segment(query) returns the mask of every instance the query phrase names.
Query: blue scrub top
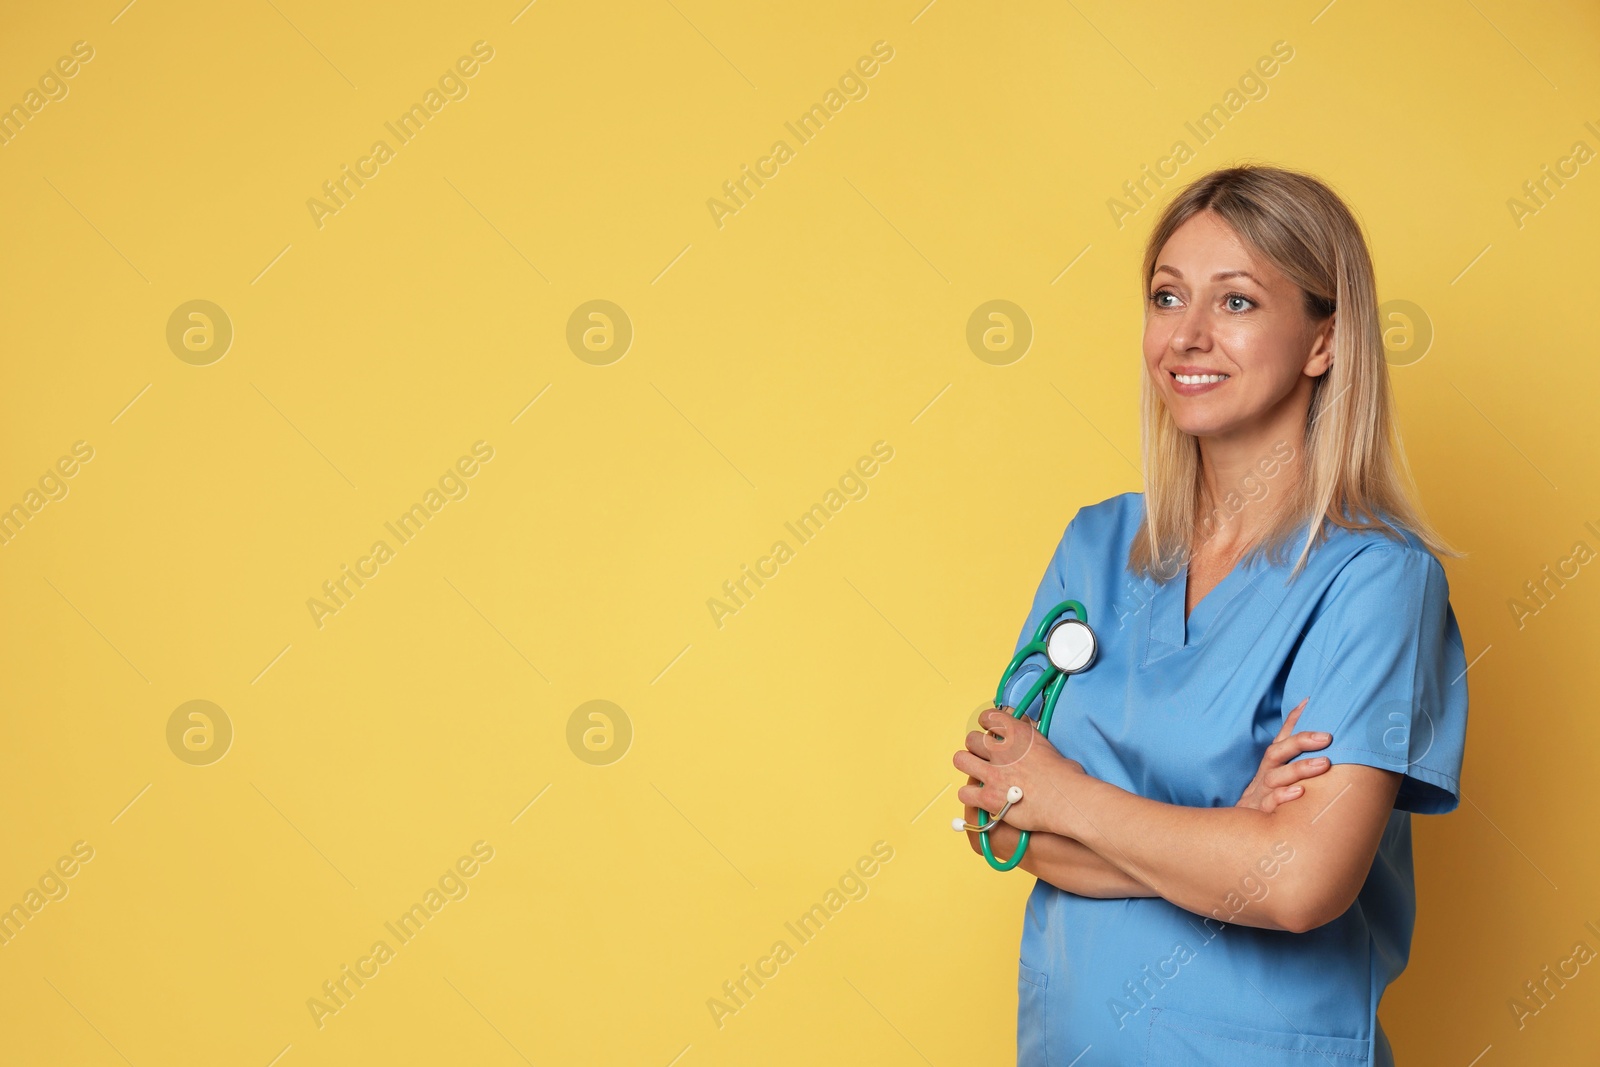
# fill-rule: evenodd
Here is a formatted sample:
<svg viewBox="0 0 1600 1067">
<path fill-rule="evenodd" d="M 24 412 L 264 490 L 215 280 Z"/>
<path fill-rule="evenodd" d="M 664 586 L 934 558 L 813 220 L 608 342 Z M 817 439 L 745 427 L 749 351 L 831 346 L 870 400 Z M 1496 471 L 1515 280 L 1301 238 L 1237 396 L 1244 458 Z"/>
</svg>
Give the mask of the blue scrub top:
<svg viewBox="0 0 1600 1067">
<path fill-rule="evenodd" d="M 1331 744 L 1298 756 L 1391 769 L 1405 775 L 1370 872 L 1355 903 L 1338 919 L 1302 934 L 1232 924 L 1221 918 L 1190 912 L 1158 897 L 1099 899 L 1077 896 L 1037 879 L 1028 901 L 1019 953 L 1018 1067 L 1165 1067 L 1175 1065 L 1390 1067 L 1393 1055 L 1376 1017 L 1381 996 L 1407 963 L 1415 913 L 1410 813 L 1446 813 L 1457 807 L 1468 707 L 1465 654 L 1442 565 L 1408 530 L 1403 544 L 1377 531 L 1333 530 L 1330 539 L 1312 548 L 1305 569 L 1286 587 L 1307 528 L 1280 565 L 1261 557 L 1237 566 L 1184 617 L 1187 567 L 1165 584 L 1133 576 L 1125 562 L 1144 513 L 1143 493 L 1126 493 L 1079 510 L 1053 553 L 1016 646 L 1026 644 L 1046 612 L 1065 598 L 1081 601 L 1099 640 L 1098 660 L 1066 684 L 1051 724 L 1050 741 L 1093 776 L 1155 801 L 1197 807 L 1234 806 L 1289 712 L 1308 696 L 1295 731 L 1328 731 Z M 1238 902 L 1269 890 L 1279 853 L 1240 873 Z M 1040 671 L 1043 657 L 1029 657 L 1008 688 L 1005 703 L 1013 707 Z"/>
</svg>

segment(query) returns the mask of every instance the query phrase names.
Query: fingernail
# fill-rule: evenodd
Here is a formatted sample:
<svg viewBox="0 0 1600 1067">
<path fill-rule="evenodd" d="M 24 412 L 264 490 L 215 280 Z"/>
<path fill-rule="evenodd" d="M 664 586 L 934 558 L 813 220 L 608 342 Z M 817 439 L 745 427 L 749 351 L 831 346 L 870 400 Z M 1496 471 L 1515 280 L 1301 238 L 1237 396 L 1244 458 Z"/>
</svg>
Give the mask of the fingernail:
<svg viewBox="0 0 1600 1067">
<path fill-rule="evenodd" d="M 1291 794 L 1297 794 L 1302 791 L 1302 787 L 1298 785 L 1287 787 L 1287 792 Z"/>
<path fill-rule="evenodd" d="M 1324 757 L 1318 757 L 1310 760 L 1311 764 L 1320 766 L 1328 764 L 1328 759 Z"/>
<path fill-rule="evenodd" d="M 1323 741 L 1327 741 L 1331 740 L 1331 735 L 1325 732 L 1317 732 L 1312 735 L 1316 740 Z"/>
</svg>

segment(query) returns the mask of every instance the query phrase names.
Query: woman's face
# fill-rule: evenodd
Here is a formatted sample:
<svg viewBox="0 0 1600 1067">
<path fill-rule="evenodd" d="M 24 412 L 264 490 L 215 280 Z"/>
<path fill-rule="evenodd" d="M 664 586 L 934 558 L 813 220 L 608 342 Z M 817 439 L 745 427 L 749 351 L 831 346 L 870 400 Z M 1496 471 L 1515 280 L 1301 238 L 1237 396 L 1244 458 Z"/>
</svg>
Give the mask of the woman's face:
<svg viewBox="0 0 1600 1067">
<path fill-rule="evenodd" d="M 1248 440 L 1263 430 L 1282 432 L 1297 411 L 1302 432 L 1314 378 L 1326 372 L 1332 357 L 1332 317 L 1315 323 L 1306 315 L 1302 290 L 1269 263 L 1251 251 L 1220 216 L 1209 210 L 1195 214 L 1174 232 L 1159 253 L 1147 297 L 1143 344 L 1146 368 L 1157 391 L 1180 429 L 1198 437 Z"/>
</svg>

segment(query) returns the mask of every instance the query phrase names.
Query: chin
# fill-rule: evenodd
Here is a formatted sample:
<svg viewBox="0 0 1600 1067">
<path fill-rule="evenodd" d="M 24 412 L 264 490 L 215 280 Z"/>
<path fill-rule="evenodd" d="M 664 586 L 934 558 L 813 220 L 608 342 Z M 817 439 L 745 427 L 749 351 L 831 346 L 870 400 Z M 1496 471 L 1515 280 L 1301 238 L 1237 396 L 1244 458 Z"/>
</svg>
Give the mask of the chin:
<svg viewBox="0 0 1600 1067">
<path fill-rule="evenodd" d="M 1174 423 L 1178 429 L 1187 434 L 1197 437 L 1209 437 L 1219 435 L 1227 430 L 1228 426 L 1223 420 L 1209 419 L 1179 418 L 1174 416 Z"/>
</svg>

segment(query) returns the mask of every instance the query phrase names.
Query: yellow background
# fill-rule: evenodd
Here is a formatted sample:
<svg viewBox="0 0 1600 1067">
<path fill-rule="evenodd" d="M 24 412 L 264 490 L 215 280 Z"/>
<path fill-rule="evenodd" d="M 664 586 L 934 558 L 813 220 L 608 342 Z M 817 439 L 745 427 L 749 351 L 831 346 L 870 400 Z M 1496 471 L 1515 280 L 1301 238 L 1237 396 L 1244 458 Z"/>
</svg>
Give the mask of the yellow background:
<svg viewBox="0 0 1600 1067">
<path fill-rule="evenodd" d="M 1599 578 L 1590 564 L 1520 628 L 1508 603 L 1600 526 L 1592 272 L 1600 178 L 1592 161 L 1519 228 L 1506 202 L 1600 126 L 1600 18 L 1590 4 L 1263 2 L 1174 10 L 1113 4 L 727 3 L 365 5 L 110 2 L 7 7 L 0 36 L 0 103 L 16 102 L 80 39 L 95 55 L 0 153 L 4 367 L 0 504 L 19 503 L 76 440 L 95 454 L 0 553 L 5 618 L 0 906 L 17 901 L 80 839 L 95 855 L 0 953 L 2 1058 L 26 1064 L 668 1063 L 1009 1063 L 1014 1053 L 1016 950 L 1030 876 L 993 874 L 954 833 L 954 749 L 1005 664 L 1045 563 L 1076 508 L 1140 486 L 1137 410 L 1141 240 L 1177 184 L 1242 159 L 1317 172 L 1349 199 L 1369 231 L 1383 300 L 1413 301 L 1436 334 L 1422 359 L 1399 348 L 1391 377 L 1425 510 L 1468 556 L 1446 564 L 1473 674 L 1464 802 L 1452 816 L 1415 818 L 1419 913 L 1412 962 L 1381 1010 L 1402 1064 L 1541 1064 L 1591 1056 L 1600 982 L 1588 967 L 1519 1030 L 1507 1003 L 1600 925 L 1592 782 Z M 705 1006 L 879 840 L 895 851 L 853 900 L 720 1030 Z M 1281 40 L 1294 56 L 1148 206 L 1117 228 L 1106 204 Z M 412 542 L 319 629 L 306 605 L 480 439 L 495 453 Z M 495 857 L 320 1030 L 306 1005 L 480 839 Z M 495 52 L 453 100 L 320 229 L 306 205 L 480 39 Z M 881 439 L 895 456 L 720 629 L 705 606 Z M 1025 308 L 1036 334 L 1023 359 L 994 367 L 967 348 L 967 317 L 991 298 Z M 620 361 L 591 366 L 566 345 L 568 316 L 594 298 L 624 308 L 635 337 Z M 167 347 L 168 317 L 195 298 L 224 308 L 235 336 L 223 359 L 194 367 Z M 193 767 L 167 747 L 167 720 L 190 699 L 222 707 L 235 733 L 221 761 Z M 568 719 L 591 699 L 617 704 L 633 734 L 624 758 L 596 767 L 568 747 Z M 784 131 L 881 39 L 895 53 L 809 145 Z M 719 229 L 705 203 L 782 137 L 796 156 Z"/>
</svg>

